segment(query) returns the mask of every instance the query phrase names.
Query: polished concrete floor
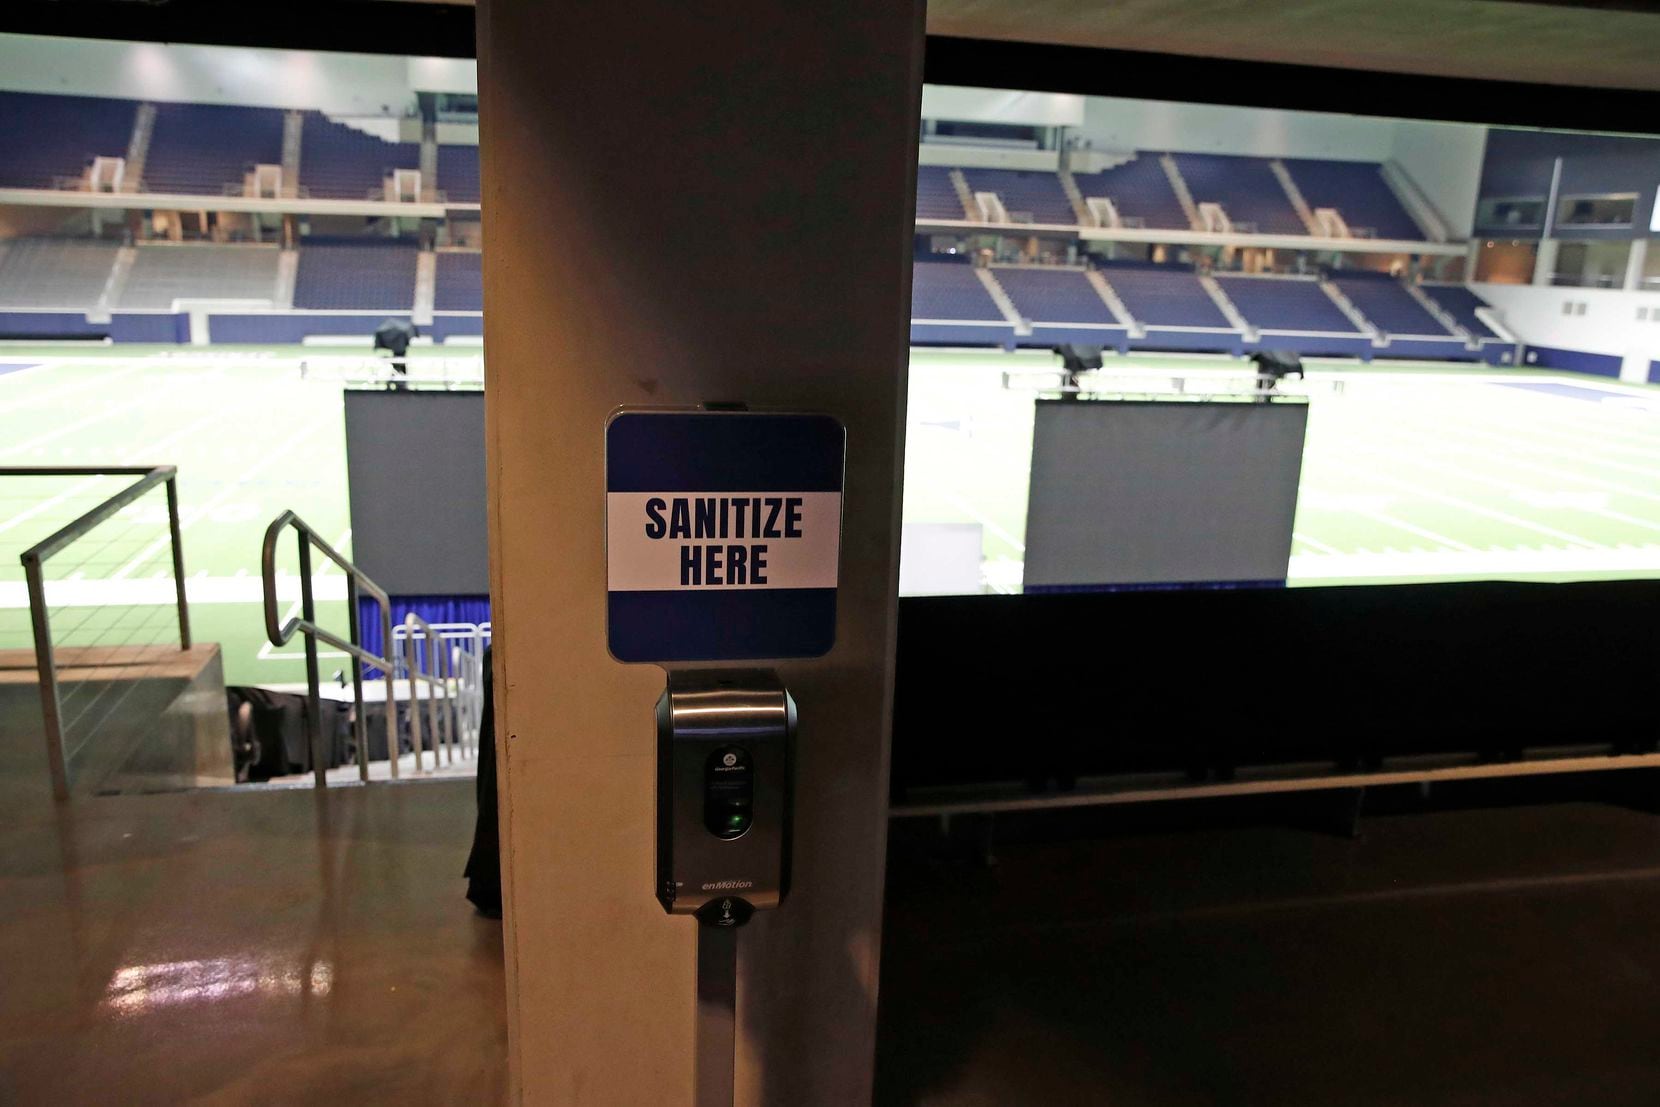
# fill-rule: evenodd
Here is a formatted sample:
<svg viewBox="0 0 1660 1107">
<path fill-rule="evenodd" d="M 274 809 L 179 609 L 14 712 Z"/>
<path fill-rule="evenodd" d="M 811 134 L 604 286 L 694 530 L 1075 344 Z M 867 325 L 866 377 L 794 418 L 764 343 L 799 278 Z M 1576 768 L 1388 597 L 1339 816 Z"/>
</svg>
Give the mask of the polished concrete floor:
<svg viewBox="0 0 1660 1107">
<path fill-rule="evenodd" d="M 880 1006 L 878 1104 L 950 1107 L 1236 1105 L 1506 1105 L 1655 1105 L 1660 1097 L 1660 779 L 1633 776 L 1622 782 L 1547 783 L 1446 795 L 1393 797 L 1395 810 L 1364 818 L 1358 840 L 1343 835 L 1341 810 L 1312 799 L 1006 820 L 996 827 L 990 867 L 943 848 L 933 824 L 895 824 L 891 850 Z M 970 843 L 977 828 L 956 827 Z"/>
<path fill-rule="evenodd" d="M 1500 790 L 1381 795 L 1356 840 L 1344 835 L 1341 808 L 1315 797 L 1000 820 L 986 866 L 972 821 L 943 843 L 931 822 L 894 825 L 881 988 L 877 1103 L 947 1107 L 1235 1105 L 1652 1105 L 1660 1102 L 1660 779 L 1632 776 L 1620 782 L 1530 782 Z M 506 1082 L 500 925 L 477 917 L 461 895 L 473 810 L 471 782 L 436 781 L 364 787 L 97 798 L 42 817 L 0 815 L 0 1104 L 487 1104 L 501 1101 Z"/>
<path fill-rule="evenodd" d="M 478 917 L 464 899 L 461 872 L 472 836 L 473 782 L 449 781 L 310 790 L 224 791 L 88 799 L 43 817 L 0 817 L 0 1104 L 483 1104 L 501 1101 L 505 1088 L 505 1016 L 500 924 Z"/>
</svg>

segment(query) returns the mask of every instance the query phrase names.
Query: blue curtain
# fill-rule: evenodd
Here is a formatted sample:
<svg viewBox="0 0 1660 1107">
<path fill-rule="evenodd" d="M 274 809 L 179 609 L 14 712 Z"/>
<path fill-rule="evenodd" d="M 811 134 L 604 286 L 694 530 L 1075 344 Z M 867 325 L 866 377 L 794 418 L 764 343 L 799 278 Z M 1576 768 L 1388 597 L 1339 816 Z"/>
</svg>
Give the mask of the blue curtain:
<svg viewBox="0 0 1660 1107">
<path fill-rule="evenodd" d="M 394 625 L 402 623 L 406 614 L 412 612 L 433 625 L 444 623 L 483 623 L 491 620 L 490 601 L 488 595 L 414 595 L 390 597 L 392 621 Z M 359 598 L 360 632 L 363 646 L 370 651 L 384 656 L 379 604 L 371 598 Z M 365 665 L 364 672 L 365 679 L 378 679 L 382 675 L 378 669 Z"/>
</svg>

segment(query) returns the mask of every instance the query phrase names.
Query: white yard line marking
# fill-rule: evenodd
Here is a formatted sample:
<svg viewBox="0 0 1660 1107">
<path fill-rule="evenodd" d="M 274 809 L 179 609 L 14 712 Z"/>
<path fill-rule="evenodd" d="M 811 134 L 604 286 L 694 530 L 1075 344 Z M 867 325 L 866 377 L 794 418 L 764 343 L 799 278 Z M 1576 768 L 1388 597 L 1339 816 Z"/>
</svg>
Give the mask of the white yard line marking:
<svg viewBox="0 0 1660 1107">
<path fill-rule="evenodd" d="M 1515 439 L 1505 434 L 1468 425 L 1442 422 L 1425 428 L 1430 431 L 1439 426 L 1450 440 L 1475 435 L 1492 441 L 1497 445 L 1522 453 L 1547 455 L 1567 458 L 1580 463 L 1602 467 L 1653 479 L 1660 476 L 1660 470 L 1654 467 L 1636 465 L 1610 459 L 1588 451 L 1586 439 L 1569 440 L 1572 448 L 1542 444 Z M 1597 449 L 1612 449 L 1607 443 L 1595 442 Z"/>
<path fill-rule="evenodd" d="M 156 457 L 176 440 L 194 433 L 208 423 L 225 418 L 225 411 L 213 411 L 154 443 L 132 452 L 121 459 L 119 465 L 139 464 Z M 98 483 L 113 478 L 104 476 L 95 476 L 76 483 L 57 494 L 39 502 L 0 523 L 0 534 L 14 527 L 42 512 L 50 509 L 70 498 L 83 493 Z"/>
<path fill-rule="evenodd" d="M 1460 498 L 1431 490 L 1372 471 L 1356 469 L 1345 466 L 1352 476 L 1393 487 L 1402 492 L 1498 520 L 1514 526 L 1540 533 L 1582 547 L 1599 550 L 1608 548 L 1602 544 L 1541 524 L 1531 522 L 1514 515 Z"/>
<path fill-rule="evenodd" d="M 192 384 L 199 383 L 200 377 L 192 376 L 160 385 L 147 393 L 143 404 L 134 406 L 114 405 L 101 409 L 70 423 L 17 443 L 0 448 L 0 456 L 21 453 L 74 433 L 94 424 L 118 417 L 128 416 L 159 399 Z"/>
<path fill-rule="evenodd" d="M 1465 543 L 1411 523 L 1382 511 L 1366 509 L 1355 509 L 1356 513 L 1384 524 L 1426 539 L 1441 547 L 1455 550 L 1473 552 L 1474 548 Z"/>
<path fill-rule="evenodd" d="M 1343 552 L 1336 548 L 1315 539 L 1301 532 L 1293 531 L 1293 540 L 1306 546 L 1318 553 L 1325 555 L 1343 556 Z"/>
<path fill-rule="evenodd" d="M 1411 435 L 1423 444 L 1403 449 L 1427 449 L 1467 454 L 1486 458 L 1508 467 L 1531 471 L 1560 480 L 1570 481 L 1660 503 L 1660 493 L 1650 491 L 1600 477 L 1583 475 L 1571 471 L 1540 464 L 1483 447 L 1440 439 L 1408 428 L 1392 427 L 1392 433 Z M 1660 470 L 1651 474 L 1660 483 Z"/>
<path fill-rule="evenodd" d="M 259 473 L 280 461 L 290 460 L 288 452 L 306 438 L 320 431 L 329 420 L 320 417 L 302 427 L 270 451 L 257 463 L 229 482 L 214 496 L 181 516 L 180 525 L 181 532 L 207 516 L 224 502 L 244 492 L 243 486 Z M 152 542 L 114 573 L 109 579 L 118 580 L 126 578 L 159 550 L 169 544 L 170 536 L 164 535 Z"/>
<path fill-rule="evenodd" d="M 12 406 L 13 410 L 45 405 L 55 401 L 63 396 L 72 395 L 90 388 L 104 386 L 113 381 L 132 375 L 153 364 L 166 364 L 154 360 L 131 365 L 112 373 L 104 373 L 89 379 L 71 381 L 32 397 L 23 397 L 16 400 Z M 60 369 L 69 366 L 89 368 L 100 363 L 82 360 L 65 363 L 48 361 L 34 366 L 34 370 L 49 368 Z"/>
<path fill-rule="evenodd" d="M 975 508 L 963 497 L 953 494 L 947 494 L 944 498 L 953 506 L 971 516 L 986 529 L 1016 549 L 1019 553 L 1024 553 L 1026 547 L 1009 532 Z"/>
</svg>

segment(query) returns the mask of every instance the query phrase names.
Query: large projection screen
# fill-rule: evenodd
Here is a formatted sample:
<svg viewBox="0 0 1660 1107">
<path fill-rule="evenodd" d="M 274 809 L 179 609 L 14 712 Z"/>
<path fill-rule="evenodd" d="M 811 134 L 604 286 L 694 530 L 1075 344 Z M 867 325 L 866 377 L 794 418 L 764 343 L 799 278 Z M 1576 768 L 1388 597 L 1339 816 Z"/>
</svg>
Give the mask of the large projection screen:
<svg viewBox="0 0 1660 1107">
<path fill-rule="evenodd" d="M 483 595 L 489 593 L 483 393 L 479 392 L 391 391 L 350 390 L 344 395 L 353 561 L 391 595 Z"/>
<path fill-rule="evenodd" d="M 1036 408 L 1023 582 L 1028 590 L 1151 585 L 1283 583 L 1287 577 L 1308 409 L 1303 402 L 1040 400 Z"/>
</svg>

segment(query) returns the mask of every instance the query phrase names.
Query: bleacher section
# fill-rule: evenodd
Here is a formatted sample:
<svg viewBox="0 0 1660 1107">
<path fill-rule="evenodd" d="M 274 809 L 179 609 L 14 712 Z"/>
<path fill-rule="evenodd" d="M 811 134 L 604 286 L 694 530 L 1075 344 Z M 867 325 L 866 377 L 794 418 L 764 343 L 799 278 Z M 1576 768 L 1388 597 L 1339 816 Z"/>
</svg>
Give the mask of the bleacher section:
<svg viewBox="0 0 1660 1107">
<path fill-rule="evenodd" d="M 273 109 L 197 104 L 157 104 L 153 134 L 143 172 L 145 190 L 153 192 L 200 195 L 224 195 L 227 186 L 240 193 L 245 173 L 255 164 L 280 164 L 282 158 L 283 112 Z"/>
<path fill-rule="evenodd" d="M 86 311 L 95 308 L 110 277 L 117 251 L 115 244 L 100 241 L 40 238 L 12 239 L 0 261 L 0 308 L 59 308 Z"/>
<path fill-rule="evenodd" d="M 411 311 L 414 299 L 418 253 L 414 243 L 385 240 L 312 239 L 303 243 L 299 255 L 294 294 L 295 309 L 339 309 L 365 311 Z"/>
<path fill-rule="evenodd" d="M 1243 156 L 1177 153 L 1174 158 L 1196 205 L 1209 202 L 1219 203 L 1237 229 L 1266 234 L 1306 235 L 1308 230 L 1265 159 Z"/>
<path fill-rule="evenodd" d="M 4 156 L 0 158 L 0 187 L 46 189 L 56 188 L 59 178 L 79 178 L 95 156 L 125 156 L 133 128 L 136 106 L 133 101 L 86 97 L 0 92 L 0 139 L 5 145 Z"/>
<path fill-rule="evenodd" d="M 1128 332 L 1120 323 L 1082 270 L 1064 268 L 1000 267 L 993 270 L 993 274 L 1021 316 L 1033 323 L 1032 338 L 1034 344 L 1076 343 L 1118 347 Z"/>
<path fill-rule="evenodd" d="M 1012 339 L 1014 330 L 968 263 L 918 262 L 913 266 L 912 339 L 913 343 L 1001 344 Z"/>
<path fill-rule="evenodd" d="M 978 168 L 964 168 L 962 172 L 971 193 L 990 192 L 997 194 L 1012 222 L 1033 222 L 1043 224 L 1077 225 L 1077 216 L 1056 174 L 1052 172 Z"/>
<path fill-rule="evenodd" d="M 1101 271 L 1132 317 L 1144 326 L 1146 333 L 1131 344 L 1141 348 L 1241 352 L 1243 335 L 1231 325 L 1190 268 L 1172 266 L 1119 264 L 1105 267 Z"/>
<path fill-rule="evenodd" d="M 966 218 L 962 204 L 951 179 L 949 168 L 939 166 L 926 165 L 918 167 L 916 217 L 920 219 L 936 219 L 961 220 Z"/>
<path fill-rule="evenodd" d="M 1370 340 L 1330 298 L 1315 278 L 1217 276 L 1218 284 L 1246 321 L 1259 332 L 1260 347 L 1293 349 L 1302 354 L 1360 356 L 1369 353 Z"/>
<path fill-rule="evenodd" d="M 1480 340 L 1502 341 L 1496 333 L 1476 316 L 1476 309 L 1491 306 L 1472 290 L 1462 285 L 1424 283 L 1421 287 L 1424 292 L 1476 338 Z"/>
<path fill-rule="evenodd" d="M 276 294 L 280 252 L 275 246 L 232 246 L 207 244 L 175 245 L 156 244 L 139 247 L 116 306 L 130 310 L 171 310 L 177 299 L 272 300 Z"/>
<path fill-rule="evenodd" d="M 1074 180 L 1083 198 L 1110 198 L 1125 225 L 1161 229 L 1189 230 L 1189 222 L 1156 153 L 1142 152 L 1132 160 L 1107 170 L 1091 174 L 1073 173 Z"/>
<path fill-rule="evenodd" d="M 437 151 L 437 187 L 449 202 L 477 203 L 481 198 L 479 154 L 477 145 L 440 145 Z"/>
<path fill-rule="evenodd" d="M 459 311 L 472 312 L 482 311 L 481 253 L 474 251 L 443 251 L 436 254 L 436 279 L 434 309 L 441 312 Z"/>
<path fill-rule="evenodd" d="M 1311 209 L 1336 208 L 1354 236 L 1408 240 L 1424 240 L 1425 234 L 1399 200 L 1384 178 L 1378 163 L 1286 158 L 1283 163 Z"/>
<path fill-rule="evenodd" d="M 1390 338 L 1386 356 L 1405 357 L 1439 357 L 1456 358 L 1469 356 L 1465 344 L 1417 301 L 1400 282 L 1384 274 L 1351 273 L 1333 276 L 1332 282 L 1378 330 Z"/>
<path fill-rule="evenodd" d="M 395 168 L 415 169 L 419 167 L 420 143 L 389 142 L 329 119 L 318 112 L 306 112 L 302 128 L 300 182 L 311 198 L 364 199 L 383 190 L 386 176 Z"/>
</svg>

